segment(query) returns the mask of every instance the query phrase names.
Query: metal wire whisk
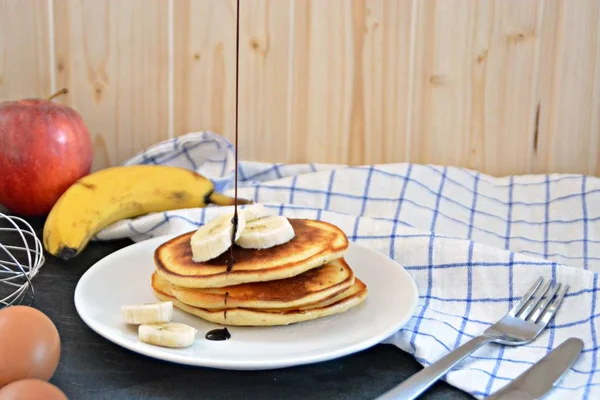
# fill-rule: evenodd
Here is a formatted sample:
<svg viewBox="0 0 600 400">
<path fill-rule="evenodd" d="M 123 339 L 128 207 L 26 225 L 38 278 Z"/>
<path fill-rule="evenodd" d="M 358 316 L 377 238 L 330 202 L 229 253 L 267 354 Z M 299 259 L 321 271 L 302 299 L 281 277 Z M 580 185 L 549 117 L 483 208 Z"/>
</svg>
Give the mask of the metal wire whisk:
<svg viewBox="0 0 600 400">
<path fill-rule="evenodd" d="M 32 305 L 35 294 L 32 281 L 45 261 L 42 244 L 31 225 L 21 218 L 0 213 L 0 308 L 12 305 L 24 304 L 24 300 L 29 297 L 28 305 Z"/>
</svg>

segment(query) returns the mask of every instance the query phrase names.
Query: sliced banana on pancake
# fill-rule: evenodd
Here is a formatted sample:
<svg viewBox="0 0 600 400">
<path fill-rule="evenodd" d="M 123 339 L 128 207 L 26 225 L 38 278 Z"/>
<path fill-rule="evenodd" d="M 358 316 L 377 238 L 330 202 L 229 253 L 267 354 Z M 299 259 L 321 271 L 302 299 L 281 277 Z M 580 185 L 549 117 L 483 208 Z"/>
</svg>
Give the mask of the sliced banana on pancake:
<svg viewBox="0 0 600 400">
<path fill-rule="evenodd" d="M 218 257 L 204 262 L 193 262 L 190 240 L 196 231 L 187 232 L 166 241 L 155 249 L 153 260 L 158 274 L 173 284 L 189 288 L 211 288 L 231 286 L 237 284 L 275 280 L 289 278 L 343 257 L 349 246 L 349 241 L 345 233 L 338 227 L 324 221 L 288 218 L 288 222 L 292 225 L 295 237 L 286 243 L 266 249 L 245 249 L 239 246 L 233 246 L 235 264 L 228 273 L 230 258 L 229 250 Z"/>
<path fill-rule="evenodd" d="M 194 262 L 201 262 L 213 259 L 224 253 L 232 245 L 233 225 L 232 221 L 234 213 L 228 213 L 219 216 L 210 221 L 197 229 L 190 239 L 190 243 L 192 251 L 192 258 Z M 246 223 L 245 213 L 238 212 L 238 224 L 236 232 L 235 241 L 240 238 L 245 229 Z"/>
<path fill-rule="evenodd" d="M 256 219 L 246 223 L 245 227 L 240 236 L 235 242 L 240 247 L 248 249 L 265 249 L 285 243 L 293 239 L 295 235 L 294 230 L 287 218 L 280 216 L 269 216 L 264 218 Z"/>
<path fill-rule="evenodd" d="M 270 214 L 267 208 L 261 204 L 255 204 L 248 206 L 243 210 L 245 215 L 246 222 L 254 221 L 258 219 L 263 218 L 270 216 Z"/>
</svg>

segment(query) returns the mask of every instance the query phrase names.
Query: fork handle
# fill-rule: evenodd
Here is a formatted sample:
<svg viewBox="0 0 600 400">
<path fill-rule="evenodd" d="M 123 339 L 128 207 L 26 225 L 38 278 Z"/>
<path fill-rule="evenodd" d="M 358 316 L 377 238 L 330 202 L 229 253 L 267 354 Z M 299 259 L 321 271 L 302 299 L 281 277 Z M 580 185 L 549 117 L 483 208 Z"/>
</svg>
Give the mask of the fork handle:
<svg viewBox="0 0 600 400">
<path fill-rule="evenodd" d="M 492 340 L 484 336 L 477 336 L 456 349 L 429 366 L 423 369 L 398 385 L 380 396 L 377 400 L 397 399 L 408 400 L 414 399 L 421 394 L 445 374 L 453 367 L 469 355 L 485 344 Z"/>
</svg>

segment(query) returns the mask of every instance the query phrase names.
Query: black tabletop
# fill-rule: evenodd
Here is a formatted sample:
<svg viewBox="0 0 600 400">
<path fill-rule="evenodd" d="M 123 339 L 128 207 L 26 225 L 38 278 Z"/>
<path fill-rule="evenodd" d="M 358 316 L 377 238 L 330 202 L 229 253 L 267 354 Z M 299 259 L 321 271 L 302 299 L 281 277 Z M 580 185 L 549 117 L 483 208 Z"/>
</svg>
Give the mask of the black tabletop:
<svg viewBox="0 0 600 400">
<path fill-rule="evenodd" d="M 130 240 L 92 243 L 75 259 L 65 262 L 46 254 L 46 262 L 33 282 L 36 294 L 34 306 L 48 315 L 55 323 L 61 336 L 62 346 L 59 366 L 51 382 L 61 388 L 70 399 L 260 399 L 264 398 L 307 399 L 372 399 L 421 369 L 420 365 L 409 355 L 394 346 L 380 344 L 359 353 L 331 361 L 310 365 L 267 371 L 231 371 L 183 366 L 146 357 L 120 347 L 102 338 L 86 326 L 76 312 L 73 299 L 74 290 L 79 279 L 88 268 L 106 255 L 130 244 Z M 452 400 L 473 398 L 443 382 L 438 382 L 421 398 Z M 43 219 L 28 219 L 41 239 Z M 0 242 L 8 238 L 0 231 Z"/>
</svg>

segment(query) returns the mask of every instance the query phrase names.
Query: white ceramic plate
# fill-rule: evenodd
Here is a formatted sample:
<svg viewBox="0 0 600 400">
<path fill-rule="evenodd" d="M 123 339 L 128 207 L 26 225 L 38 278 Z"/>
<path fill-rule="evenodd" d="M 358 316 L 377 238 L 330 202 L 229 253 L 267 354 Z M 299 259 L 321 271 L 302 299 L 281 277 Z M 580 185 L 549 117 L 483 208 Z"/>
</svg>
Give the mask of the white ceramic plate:
<svg viewBox="0 0 600 400">
<path fill-rule="evenodd" d="M 171 349 L 146 344 L 138 340 L 137 327 L 124 324 L 121 319 L 120 309 L 122 305 L 157 301 L 151 289 L 150 282 L 153 271 L 153 252 L 158 245 L 165 241 L 167 237 L 160 237 L 134 244 L 109 255 L 95 264 L 82 276 L 75 290 L 75 306 L 83 321 L 98 334 L 115 343 L 137 353 L 163 360 L 182 364 L 224 369 L 253 370 L 280 368 L 325 361 L 363 350 L 380 342 L 395 333 L 411 318 L 416 307 L 418 296 L 417 287 L 408 273 L 397 263 L 380 253 L 352 242 L 345 258 L 357 276 L 367 284 L 369 293 L 364 302 L 342 314 L 287 326 L 273 327 L 227 327 L 233 337 L 226 341 L 209 341 L 204 338 L 206 332 L 219 326 L 175 309 L 173 320 L 186 323 L 199 329 L 196 340 L 192 346 L 182 349 Z"/>
</svg>

